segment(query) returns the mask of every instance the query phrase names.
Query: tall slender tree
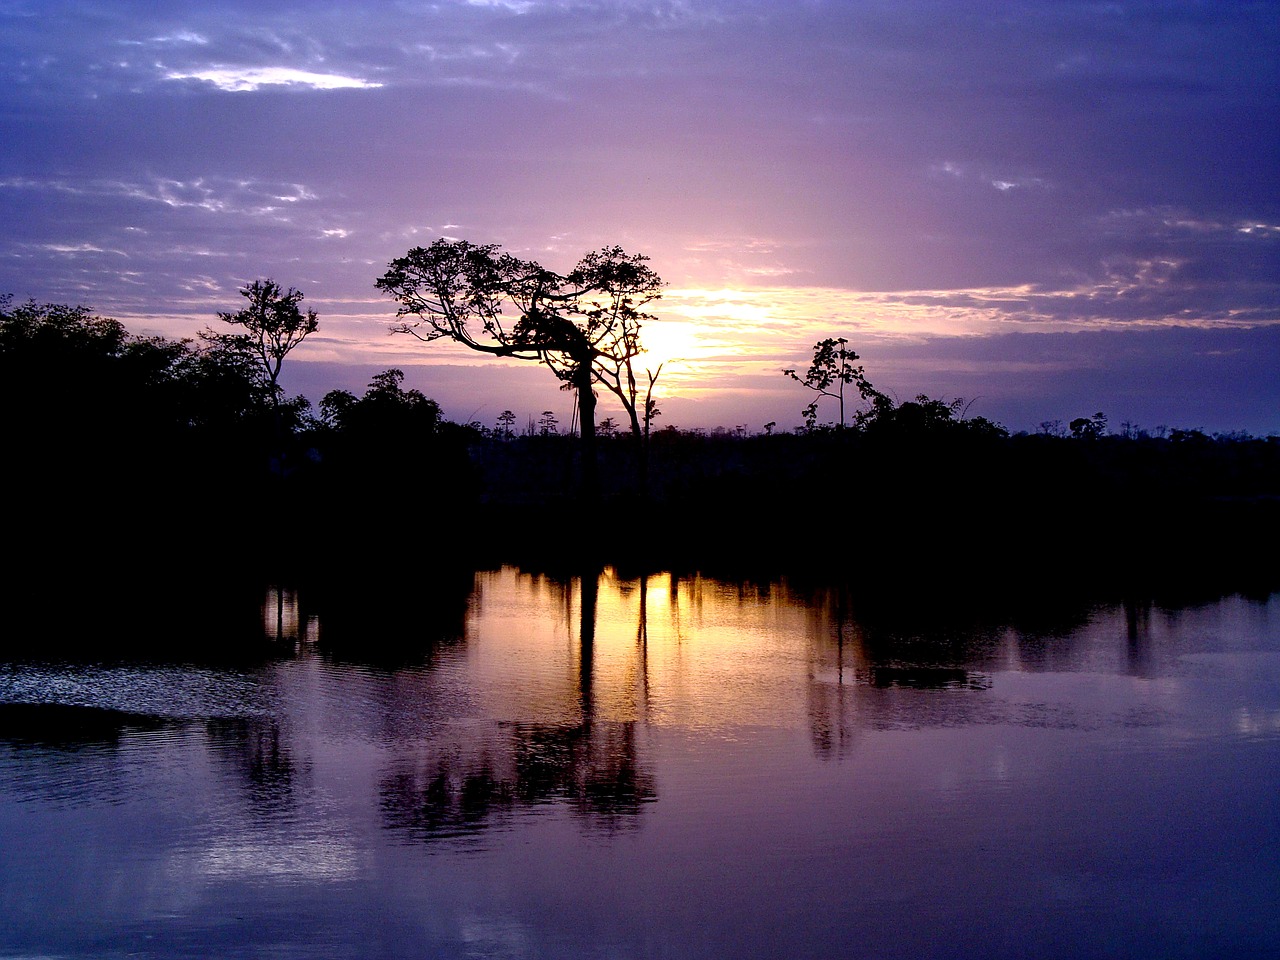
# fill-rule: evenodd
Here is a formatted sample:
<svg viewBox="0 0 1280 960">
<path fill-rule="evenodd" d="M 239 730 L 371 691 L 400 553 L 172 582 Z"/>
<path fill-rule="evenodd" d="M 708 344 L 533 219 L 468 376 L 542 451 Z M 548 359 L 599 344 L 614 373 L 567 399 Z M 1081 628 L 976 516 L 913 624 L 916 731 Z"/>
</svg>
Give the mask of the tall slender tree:
<svg viewBox="0 0 1280 960">
<path fill-rule="evenodd" d="M 265 279 L 249 283 L 239 292 L 249 302 L 237 312 L 218 312 L 220 320 L 242 329 L 244 333 L 235 335 L 257 360 L 266 376 L 274 405 L 278 408 L 280 395 L 279 376 L 285 356 L 318 328 L 318 317 L 313 309 L 302 310 L 303 293 L 293 288 L 284 289 L 273 280 Z"/>
<path fill-rule="evenodd" d="M 814 344 L 814 359 L 802 378 L 794 367 L 782 370 L 784 375 L 814 392 L 817 396 L 803 411 L 807 429 L 811 431 L 818 428 L 818 404 L 823 397 L 836 400 L 839 408 L 838 428 L 842 429 L 847 425 L 845 385 L 854 385 L 863 400 L 874 403 L 879 399 L 885 399 L 866 379 L 862 366 L 854 364 L 860 357 L 849 345 L 846 338 L 826 338 Z"/>
</svg>

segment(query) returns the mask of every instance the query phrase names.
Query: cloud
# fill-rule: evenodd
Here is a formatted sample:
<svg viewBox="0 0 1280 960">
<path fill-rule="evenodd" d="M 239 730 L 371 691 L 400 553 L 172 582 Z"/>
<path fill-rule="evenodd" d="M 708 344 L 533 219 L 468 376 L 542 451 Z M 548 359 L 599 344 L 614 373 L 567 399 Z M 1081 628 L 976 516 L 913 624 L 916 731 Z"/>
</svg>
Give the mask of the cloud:
<svg viewBox="0 0 1280 960">
<path fill-rule="evenodd" d="M 229 68 L 223 67 L 190 72 L 173 71 L 165 74 L 165 78 L 171 80 L 197 80 L 209 83 L 221 90 L 232 92 L 254 91 L 267 86 L 299 87 L 317 90 L 356 89 L 375 89 L 381 87 L 383 83 L 335 74 L 318 73 L 282 67 L 244 68 Z"/>
<path fill-rule="evenodd" d="M 316 195 L 304 185 L 293 183 L 276 183 L 246 179 L 234 180 L 223 177 L 198 178 L 186 181 L 173 178 L 155 177 L 140 181 L 89 180 L 13 177 L 0 180 L 0 191 L 11 190 L 63 194 L 71 196 L 116 198 L 160 204 L 172 208 L 191 208 L 218 214 L 259 216 L 276 214 L 290 205 L 316 199 Z"/>
<path fill-rule="evenodd" d="M 536 8 L 536 3 L 531 0 L 465 0 L 468 5 L 476 7 L 487 7 L 498 8 L 519 14 L 526 13 Z"/>
<path fill-rule="evenodd" d="M 46 250 L 53 253 L 72 255 L 85 253 L 96 254 L 108 253 L 114 255 L 127 257 L 127 254 L 119 250 L 108 250 L 90 243 L 68 244 L 49 243 L 40 245 L 40 249 Z"/>
<path fill-rule="evenodd" d="M 150 43 L 163 46 L 170 45 L 184 45 L 191 44 L 201 46 L 206 46 L 211 42 L 207 37 L 195 32 L 184 30 L 180 30 L 171 34 L 151 38 Z M 137 41 L 124 41 L 129 44 Z"/>
</svg>

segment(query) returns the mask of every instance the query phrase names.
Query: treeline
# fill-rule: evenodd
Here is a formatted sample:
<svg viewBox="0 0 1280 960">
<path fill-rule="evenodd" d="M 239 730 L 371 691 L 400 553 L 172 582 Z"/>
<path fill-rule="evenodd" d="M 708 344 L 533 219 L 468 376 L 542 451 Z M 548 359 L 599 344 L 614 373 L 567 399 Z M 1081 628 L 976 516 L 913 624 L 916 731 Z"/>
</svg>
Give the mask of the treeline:
<svg viewBox="0 0 1280 960">
<path fill-rule="evenodd" d="M 834 571 L 868 583 L 925 589 L 965 588 L 994 575 L 1044 587 L 1201 580 L 1277 581 L 1280 570 L 1268 546 L 1280 528 L 1280 440 L 1238 434 L 1214 436 L 1191 430 L 1159 435 L 1020 433 L 958 417 L 953 405 L 919 398 L 856 427 L 784 433 L 660 430 L 651 437 L 648 502 L 636 490 L 634 445 L 625 437 L 601 445 L 607 504 L 602 514 L 601 537 L 619 553 L 730 566 L 765 576 L 791 571 Z M 476 459 L 494 515 L 555 501 L 573 475 L 566 459 L 548 452 L 554 439 L 524 438 L 514 442 L 483 444 Z M 527 549 L 536 554 L 539 537 Z"/>
<path fill-rule="evenodd" d="M 658 429 L 646 438 L 599 429 L 599 489 L 590 503 L 581 497 L 581 445 L 550 423 L 517 433 L 509 416 L 493 427 L 453 424 L 394 368 L 374 377 L 362 395 L 332 390 L 313 408 L 305 398 L 286 398 L 245 337 L 208 330 L 190 341 L 139 337 L 83 308 L 2 301 L 0 305 L 0 411 L 9 485 L 9 560 L 29 578 L 168 573 L 213 589 L 252 578 L 423 578 L 450 566 L 509 562 L 754 567 L 764 574 L 803 568 L 924 590 L 1004 575 L 1024 583 L 1218 576 L 1270 581 L 1278 573 L 1270 552 L 1280 505 L 1280 439 L 1183 431 L 1109 433 L 1100 414 L 1023 435 L 964 413 L 963 404 L 921 397 L 899 404 L 877 394 L 847 425 L 811 423 L 800 432 Z"/>
<path fill-rule="evenodd" d="M 253 344 L 244 335 L 207 329 L 192 340 L 132 336 L 119 322 L 77 307 L 0 299 L 0 434 L 6 472 L 6 589 L 15 597 L 61 595 L 108 605 L 121 581 L 178 585 L 185 591 L 261 590 L 262 580 L 286 580 L 307 565 L 368 571 L 371 557 L 407 556 L 432 517 L 434 491 L 449 491 L 458 504 L 476 499 L 465 443 L 474 433 L 443 420 L 435 402 L 402 386 L 398 370 L 376 377 L 362 398 L 332 391 L 315 410 L 305 398 L 285 398 Z"/>
</svg>

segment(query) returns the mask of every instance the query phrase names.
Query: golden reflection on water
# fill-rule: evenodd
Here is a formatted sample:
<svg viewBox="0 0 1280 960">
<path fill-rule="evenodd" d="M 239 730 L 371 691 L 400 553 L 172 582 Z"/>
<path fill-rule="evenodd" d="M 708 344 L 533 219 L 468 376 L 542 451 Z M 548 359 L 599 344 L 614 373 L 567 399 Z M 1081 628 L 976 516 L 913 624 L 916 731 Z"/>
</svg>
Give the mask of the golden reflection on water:
<svg viewBox="0 0 1280 960">
<path fill-rule="evenodd" d="M 456 638 L 421 647 L 415 622 L 401 645 L 422 659 L 400 661 L 413 669 L 384 674 L 377 687 L 396 709 L 368 708 L 371 736 L 419 737 L 446 715 L 497 726 L 500 740 L 517 726 L 572 731 L 596 725 L 586 738 L 596 744 L 609 724 L 678 729 L 699 736 L 734 740 L 753 727 L 805 733 L 818 757 L 846 757 L 867 730 L 981 723 L 1092 725 L 1117 717 L 1146 726 L 1160 719 L 1171 738 L 1177 729 L 1161 718 L 1178 715 L 1186 696 L 1177 665 L 1196 637 L 1258 634 L 1256 604 L 1230 599 L 1200 614 L 1118 606 L 1095 608 L 1077 618 L 1030 629 L 1003 623 L 982 627 L 937 621 L 917 628 L 909 600 L 870 619 L 847 591 L 835 588 L 800 589 L 785 581 L 751 585 L 671 572 L 631 577 L 607 567 L 593 580 L 503 567 L 467 577 L 458 593 Z M 296 594 L 272 592 L 262 606 L 267 635 L 294 641 L 296 652 L 322 656 L 296 679 L 328 677 L 317 619 L 299 608 Z M 352 723 L 361 712 L 345 703 L 342 714 Z M 430 608 L 419 606 L 418 622 L 431 619 Z M 926 609 L 935 599 L 922 594 L 917 605 Z"/>
<path fill-rule="evenodd" d="M 649 721 L 700 729 L 796 724 L 810 685 L 849 682 L 865 664 L 857 631 L 847 624 L 836 626 L 831 606 L 808 607 L 776 586 L 764 593 L 694 576 L 668 574 L 626 579 L 610 568 L 601 572 L 594 598 L 578 578 L 560 580 L 506 568 L 480 574 L 468 629 L 467 657 L 489 695 L 484 708 L 494 714 L 553 723 L 578 722 L 588 711 L 594 719 L 615 722 Z"/>
<path fill-rule="evenodd" d="M 315 643 L 319 638 L 319 620 L 316 616 L 303 617 L 300 612 L 299 599 L 296 591 L 274 586 L 268 589 L 262 605 L 262 619 L 264 635 L 271 640 L 279 641 L 288 640 L 297 643 Z"/>
<path fill-rule="evenodd" d="M 596 578 L 556 577 L 509 568 L 477 573 L 463 641 L 424 669 L 401 672 L 395 682 L 396 745 L 379 781 L 380 803 L 392 825 L 424 837 L 465 835 L 530 805 L 564 801 L 596 829 L 636 829 L 640 807 L 658 798 L 655 736 L 664 729 L 688 744 L 737 742 L 765 728 L 802 742 L 808 730 L 819 755 L 841 754 L 855 740 L 840 684 L 851 681 L 863 659 L 855 631 L 832 622 L 833 609 L 807 606 L 779 587 L 747 588 L 693 576 L 625 577 L 608 568 Z M 342 708 L 348 728 L 357 712 Z"/>
</svg>

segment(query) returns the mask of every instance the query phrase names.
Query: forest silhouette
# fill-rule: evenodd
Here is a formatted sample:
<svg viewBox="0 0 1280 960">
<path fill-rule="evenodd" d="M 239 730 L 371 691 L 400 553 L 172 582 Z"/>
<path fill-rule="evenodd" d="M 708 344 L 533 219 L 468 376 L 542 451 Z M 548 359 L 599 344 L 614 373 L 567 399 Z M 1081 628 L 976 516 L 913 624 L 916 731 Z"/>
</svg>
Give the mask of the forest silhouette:
<svg viewBox="0 0 1280 960">
<path fill-rule="evenodd" d="M 898 403 L 872 388 L 863 371 L 842 382 L 855 354 L 840 340 L 825 341 L 837 375 L 820 392 L 851 382 L 859 394 L 848 423 L 809 421 L 797 431 L 705 429 L 614 430 L 609 417 L 596 426 L 593 449 L 546 417 L 521 429 L 507 411 L 493 425 L 452 423 L 395 368 L 375 375 L 362 395 L 334 389 L 317 403 L 284 396 L 272 367 L 245 331 L 206 331 L 191 341 L 138 336 L 88 308 L 0 299 L 0 384 L 9 499 L 5 593 L 22 604 L 68 596 L 109 607 L 121 583 L 152 584 L 156 601 L 180 610 L 197 595 L 260 594 L 263 581 L 373 590 L 393 582 L 455 583 L 453 572 L 506 563 L 554 569 L 696 569 L 733 575 L 820 574 L 898 596 L 963 594 L 986 588 L 1157 591 L 1173 584 L 1269 590 L 1278 573 L 1269 553 L 1280 520 L 1280 438 L 1183 430 L 1109 432 L 1101 412 L 1025 434 L 964 414 L 963 403 L 922 397 Z"/>
</svg>

